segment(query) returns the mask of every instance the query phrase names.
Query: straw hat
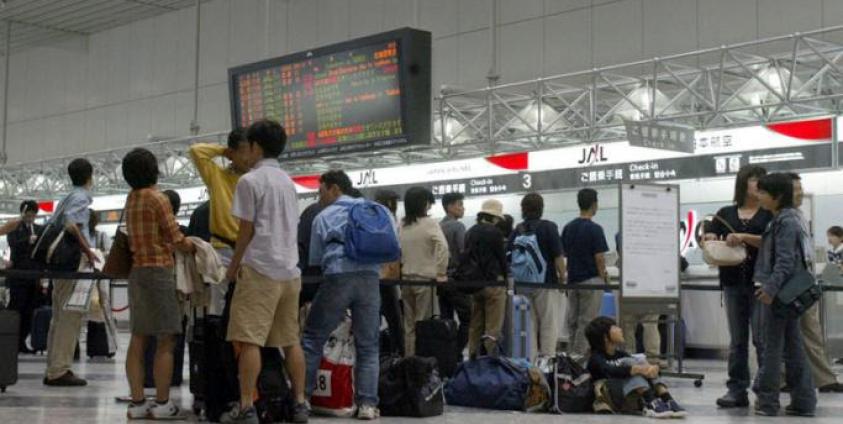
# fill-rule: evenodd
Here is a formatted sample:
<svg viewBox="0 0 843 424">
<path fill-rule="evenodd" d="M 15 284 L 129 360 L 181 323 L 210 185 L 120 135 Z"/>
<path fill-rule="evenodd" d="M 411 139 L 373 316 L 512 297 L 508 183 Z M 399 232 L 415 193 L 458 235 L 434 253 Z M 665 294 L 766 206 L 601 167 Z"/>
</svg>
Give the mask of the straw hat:
<svg viewBox="0 0 843 424">
<path fill-rule="evenodd" d="M 501 202 L 495 199 L 490 199 L 483 202 L 481 208 L 480 212 L 500 218 L 504 220 L 503 206 Z"/>
</svg>

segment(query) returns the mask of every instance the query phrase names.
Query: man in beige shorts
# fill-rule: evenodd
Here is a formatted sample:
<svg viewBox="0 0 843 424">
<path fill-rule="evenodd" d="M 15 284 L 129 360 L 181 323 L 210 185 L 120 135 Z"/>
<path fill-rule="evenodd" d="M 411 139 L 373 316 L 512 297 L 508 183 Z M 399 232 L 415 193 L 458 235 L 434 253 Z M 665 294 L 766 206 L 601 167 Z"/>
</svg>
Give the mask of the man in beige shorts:
<svg viewBox="0 0 843 424">
<path fill-rule="evenodd" d="M 305 366 L 304 356 L 299 340 L 298 305 L 301 282 L 298 261 L 297 230 L 299 211 L 295 187 L 289 175 L 281 169 L 277 157 L 284 151 L 286 136 L 283 127 L 274 121 L 263 120 L 250 125 L 246 135 L 248 152 L 244 156 L 252 169 L 238 181 L 235 191 L 232 213 L 239 221 L 239 231 L 234 254 L 227 273 L 229 281 L 235 281 L 227 339 L 233 342 L 238 353 L 241 403 L 220 418 L 220 422 L 258 424 L 258 418 L 253 403 L 257 379 L 262 367 L 260 346 L 283 349 L 287 369 L 295 397 L 293 423 L 307 423 L 309 413 L 304 394 Z"/>
</svg>

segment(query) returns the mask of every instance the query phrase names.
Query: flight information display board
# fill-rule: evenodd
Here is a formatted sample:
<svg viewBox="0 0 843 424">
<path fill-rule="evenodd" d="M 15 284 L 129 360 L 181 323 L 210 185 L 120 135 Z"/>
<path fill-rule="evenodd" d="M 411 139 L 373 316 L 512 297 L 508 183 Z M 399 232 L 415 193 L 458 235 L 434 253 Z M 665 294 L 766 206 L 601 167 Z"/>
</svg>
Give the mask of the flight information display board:
<svg viewBox="0 0 843 424">
<path fill-rule="evenodd" d="M 412 144 L 430 143 L 430 33 L 411 29 L 404 29 L 230 69 L 230 83 L 233 126 L 244 128 L 257 120 L 265 118 L 276 120 L 284 126 L 288 136 L 288 144 L 282 159 L 303 158 Z"/>
</svg>

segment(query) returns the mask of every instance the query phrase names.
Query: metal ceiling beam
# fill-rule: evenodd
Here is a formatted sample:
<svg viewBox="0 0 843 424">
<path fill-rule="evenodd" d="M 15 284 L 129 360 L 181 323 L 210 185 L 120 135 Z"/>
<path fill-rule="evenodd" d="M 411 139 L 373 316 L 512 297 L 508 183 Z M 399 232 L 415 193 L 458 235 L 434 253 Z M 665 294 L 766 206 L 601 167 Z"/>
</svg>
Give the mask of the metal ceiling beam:
<svg viewBox="0 0 843 424">
<path fill-rule="evenodd" d="M 134 3 L 146 6 L 157 8 L 168 11 L 174 11 L 179 10 L 179 8 L 165 5 L 159 4 L 153 1 L 141 0 L 122 0 L 128 3 Z"/>
<path fill-rule="evenodd" d="M 361 169 L 469 158 L 515 151 L 547 149 L 584 143 L 617 141 L 626 137 L 622 119 L 672 122 L 702 129 L 763 124 L 767 122 L 839 114 L 843 93 L 843 44 L 818 40 L 822 37 L 834 36 L 843 41 L 843 26 L 767 39 L 515 83 L 474 90 L 448 91 L 435 99 L 437 106 L 432 119 L 441 131 L 445 126 L 440 117 L 450 120 L 456 130 L 424 146 L 381 150 L 285 162 L 285 168 L 295 175 L 320 173 L 332 168 Z M 64 169 L 72 156 L 24 164 L 0 167 L 0 209 L 24 198 L 54 199 L 68 190 Z M 177 187 L 198 186 L 202 184 L 188 159 L 187 146 L 198 141 L 224 142 L 226 133 L 212 134 L 141 144 L 158 155 L 162 171 L 161 185 Z M 124 193 L 127 189 L 119 171 L 120 160 L 131 146 L 83 155 L 93 162 L 97 171 L 95 191 L 100 194 Z M 552 112 L 545 122 L 521 113 L 532 105 L 539 107 L 538 115 Z M 781 45 L 783 41 L 789 42 L 775 54 L 761 55 L 745 51 L 769 50 L 771 45 Z M 688 66 L 689 61 L 700 66 Z"/>
<path fill-rule="evenodd" d="M 18 25 L 26 26 L 48 31 L 62 33 L 74 36 L 85 36 L 90 33 L 56 27 L 49 25 L 40 24 L 17 19 L 8 19 L 5 21 L 11 22 Z"/>
</svg>

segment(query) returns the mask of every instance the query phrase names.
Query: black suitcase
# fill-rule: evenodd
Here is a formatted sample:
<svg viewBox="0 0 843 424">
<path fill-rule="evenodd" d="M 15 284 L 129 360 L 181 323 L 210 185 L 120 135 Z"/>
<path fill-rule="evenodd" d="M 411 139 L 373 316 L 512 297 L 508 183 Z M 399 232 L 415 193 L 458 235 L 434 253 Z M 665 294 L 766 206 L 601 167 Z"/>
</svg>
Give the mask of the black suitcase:
<svg viewBox="0 0 843 424">
<path fill-rule="evenodd" d="M 458 358 L 457 354 L 458 346 L 458 328 L 457 324 L 454 320 L 443 319 L 435 315 L 429 319 L 416 322 L 416 332 L 415 355 L 421 357 L 431 357 L 437 360 L 440 375 L 444 377 L 452 377 L 456 370 L 458 365 Z"/>
<path fill-rule="evenodd" d="M 86 348 L 86 353 L 89 358 L 100 357 L 106 357 L 110 358 L 114 356 L 114 352 L 110 352 L 107 331 L 105 324 L 100 322 L 88 321 L 87 325 Z"/>
<path fill-rule="evenodd" d="M 52 317 L 52 306 L 48 305 L 36 309 L 33 314 L 31 333 L 31 345 L 33 350 L 40 353 L 46 352 L 48 336 Z"/>
<path fill-rule="evenodd" d="M 208 421 L 218 422 L 221 415 L 230 409 L 230 404 L 239 400 L 239 387 L 237 365 L 235 358 L 232 344 L 225 340 L 227 326 L 223 317 L 210 315 L 203 319 L 203 332 L 204 342 L 203 359 L 200 364 L 203 369 L 198 373 L 203 375 L 205 380 L 205 389 L 203 397 L 205 408 L 205 414 Z"/>
<path fill-rule="evenodd" d="M 192 336 L 188 344 L 189 370 L 189 389 L 196 399 L 201 401 L 204 395 L 205 389 L 205 375 L 203 374 L 204 366 L 204 338 L 203 334 L 204 326 L 204 318 L 194 320 Z"/>
<path fill-rule="evenodd" d="M 5 393 L 7 387 L 16 383 L 18 379 L 18 348 L 20 321 L 20 317 L 17 311 L 9 310 L 0 307 L 0 392 Z"/>
</svg>

